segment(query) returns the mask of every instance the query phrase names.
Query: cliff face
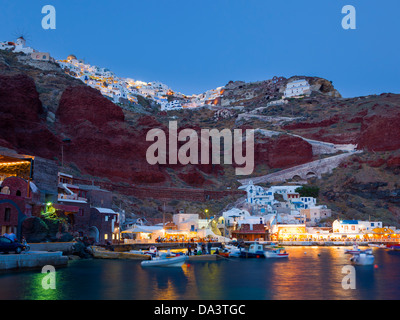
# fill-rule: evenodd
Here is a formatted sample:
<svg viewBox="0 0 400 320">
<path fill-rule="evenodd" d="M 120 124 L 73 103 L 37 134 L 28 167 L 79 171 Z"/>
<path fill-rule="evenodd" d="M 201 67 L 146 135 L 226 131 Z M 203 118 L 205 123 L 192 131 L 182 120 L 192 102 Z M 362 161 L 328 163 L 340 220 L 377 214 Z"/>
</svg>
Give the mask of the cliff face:
<svg viewBox="0 0 400 320">
<path fill-rule="evenodd" d="M 400 149 L 400 112 L 391 114 L 375 115 L 363 119 L 360 134 L 358 141 L 358 147 L 361 149 L 366 149 L 370 151 L 391 151 Z"/>
<path fill-rule="evenodd" d="M 256 166 L 265 165 L 272 169 L 289 167 L 302 164 L 313 160 L 312 146 L 307 142 L 301 138 L 285 135 L 280 135 L 277 139 L 268 138 L 258 139 L 255 145 L 255 162 Z"/>
<path fill-rule="evenodd" d="M 43 118 L 43 108 L 37 91 L 33 79 L 24 74 L 8 75 L 0 75 L 0 145 L 10 148 L 15 148 L 23 152 L 30 152 L 34 149 L 36 155 L 49 158 L 53 155 L 52 148 L 59 142 L 57 137 L 49 131 Z"/>
</svg>

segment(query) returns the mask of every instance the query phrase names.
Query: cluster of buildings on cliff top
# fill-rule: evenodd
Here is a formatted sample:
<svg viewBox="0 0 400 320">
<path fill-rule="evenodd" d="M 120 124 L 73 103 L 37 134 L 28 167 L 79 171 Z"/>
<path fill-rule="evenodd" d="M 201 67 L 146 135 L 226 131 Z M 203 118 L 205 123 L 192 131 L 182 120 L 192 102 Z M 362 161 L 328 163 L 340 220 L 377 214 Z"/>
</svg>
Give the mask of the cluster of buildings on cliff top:
<svg viewBox="0 0 400 320">
<path fill-rule="evenodd" d="M 112 71 L 106 68 L 91 65 L 73 55 L 68 56 L 66 60 L 54 60 L 48 52 L 39 52 L 30 47 L 26 46 L 26 41 L 23 37 L 19 37 L 16 41 L 6 41 L 0 42 L 0 50 L 7 50 L 28 55 L 32 60 L 57 62 L 66 73 L 75 78 L 79 79 L 89 86 L 98 90 L 115 103 L 121 103 L 128 102 L 132 104 L 138 104 L 138 95 L 149 99 L 160 105 L 162 111 L 177 110 L 187 108 L 194 108 L 207 106 L 216 104 L 224 94 L 225 88 L 221 87 L 209 90 L 201 94 L 188 96 L 174 91 L 166 85 L 160 82 L 146 82 L 129 78 L 124 78 L 116 76 Z M 269 104 L 283 104 L 287 103 L 286 98 L 295 98 L 311 94 L 311 87 L 307 80 L 303 79 L 288 82 L 282 99 L 270 102 Z"/>
<path fill-rule="evenodd" d="M 90 65 L 73 55 L 69 55 L 66 60 L 58 60 L 57 62 L 66 73 L 76 78 L 81 80 L 88 85 L 100 91 L 104 96 L 108 97 L 115 103 L 120 103 L 127 100 L 134 104 L 138 103 L 138 96 L 152 100 L 161 106 L 161 110 L 176 110 L 186 108 L 194 108 L 208 105 L 223 93 L 223 89 L 219 88 L 211 90 L 199 95 L 187 96 L 179 92 L 175 92 L 166 85 L 160 82 L 145 82 L 128 78 L 122 78 L 117 76 L 108 69 Z"/>
<path fill-rule="evenodd" d="M 26 41 L 23 37 L 19 37 L 16 41 L 0 41 L 0 50 L 8 50 L 17 53 L 21 53 L 25 54 L 29 56 L 34 60 L 43 61 L 50 61 L 54 62 L 55 61 L 50 55 L 48 52 L 40 52 L 28 46 L 26 46 Z"/>
</svg>

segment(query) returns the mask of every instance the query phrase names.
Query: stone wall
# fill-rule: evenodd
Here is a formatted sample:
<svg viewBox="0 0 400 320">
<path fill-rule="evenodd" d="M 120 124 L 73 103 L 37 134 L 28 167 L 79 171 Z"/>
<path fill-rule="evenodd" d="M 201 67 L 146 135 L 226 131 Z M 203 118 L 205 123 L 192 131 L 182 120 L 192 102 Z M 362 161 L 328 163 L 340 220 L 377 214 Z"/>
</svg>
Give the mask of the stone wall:
<svg viewBox="0 0 400 320">
<path fill-rule="evenodd" d="M 228 190 L 220 191 L 190 188 L 172 188 L 156 186 L 123 186 L 116 184 L 105 182 L 95 182 L 95 184 L 106 190 L 132 196 L 143 199 L 148 198 L 162 200 L 182 200 L 204 202 L 210 200 L 220 199 L 227 196 L 244 195 L 247 193 L 241 190 Z M 92 182 L 84 179 L 74 178 L 74 183 L 79 184 L 92 183 Z"/>
</svg>

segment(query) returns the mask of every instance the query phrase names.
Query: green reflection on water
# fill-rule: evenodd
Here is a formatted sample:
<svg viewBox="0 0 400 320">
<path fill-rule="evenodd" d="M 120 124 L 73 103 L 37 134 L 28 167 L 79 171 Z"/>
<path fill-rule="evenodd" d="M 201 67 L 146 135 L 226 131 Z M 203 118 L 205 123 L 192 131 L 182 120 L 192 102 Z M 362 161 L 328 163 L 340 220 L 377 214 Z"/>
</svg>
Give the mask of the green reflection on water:
<svg viewBox="0 0 400 320">
<path fill-rule="evenodd" d="M 37 273 L 33 273 L 29 278 L 26 284 L 25 291 L 24 289 L 25 294 L 23 299 L 32 300 L 58 300 L 63 299 L 62 288 L 59 286 L 60 278 L 57 272 L 55 273 L 56 283 L 56 289 L 45 289 L 42 284 L 42 281 L 46 281 L 45 277 L 48 276 L 48 273 L 43 273 L 39 272 Z"/>
</svg>

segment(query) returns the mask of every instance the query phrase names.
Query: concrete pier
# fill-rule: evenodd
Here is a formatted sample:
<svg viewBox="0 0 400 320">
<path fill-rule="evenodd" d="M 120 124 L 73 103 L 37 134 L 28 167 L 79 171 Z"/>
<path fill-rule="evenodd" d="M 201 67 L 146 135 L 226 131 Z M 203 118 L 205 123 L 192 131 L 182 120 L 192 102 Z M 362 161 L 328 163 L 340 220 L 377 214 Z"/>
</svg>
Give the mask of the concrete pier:
<svg viewBox="0 0 400 320">
<path fill-rule="evenodd" d="M 59 266 L 68 265 L 68 256 L 63 256 L 61 251 L 57 252 L 35 251 L 30 251 L 26 253 L 16 254 L 0 254 L 0 270 L 24 269 L 33 268 L 40 268 L 46 265 Z"/>
</svg>

